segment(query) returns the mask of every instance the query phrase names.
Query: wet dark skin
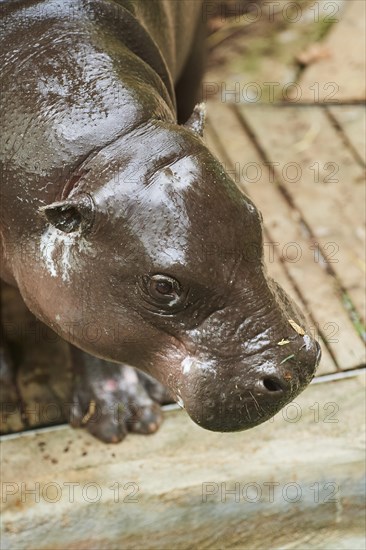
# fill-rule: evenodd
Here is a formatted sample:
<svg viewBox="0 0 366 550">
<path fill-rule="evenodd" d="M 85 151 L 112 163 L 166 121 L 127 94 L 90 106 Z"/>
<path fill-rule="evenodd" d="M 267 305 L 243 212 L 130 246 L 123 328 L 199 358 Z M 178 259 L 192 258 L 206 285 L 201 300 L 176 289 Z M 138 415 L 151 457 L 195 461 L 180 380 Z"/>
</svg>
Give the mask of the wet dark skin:
<svg viewBox="0 0 366 550">
<path fill-rule="evenodd" d="M 5 2 L 2 82 L 5 90 L 2 156 L 4 179 L 2 187 L 2 278 L 17 287 L 31 312 L 71 344 L 76 375 L 72 424 L 85 427 L 102 441 L 120 441 L 128 431 L 148 433 L 156 430 L 162 420 L 157 403 L 168 399 L 158 383 L 131 368 L 136 367 L 162 383 L 202 428 L 219 431 L 245 430 L 265 421 L 301 392 L 312 379 L 320 357 L 319 345 L 312 339 L 301 313 L 276 283 L 267 276 L 263 260 L 261 215 L 248 197 L 242 194 L 202 141 L 203 106 L 194 107 L 199 85 L 203 18 L 199 2 L 76 2 Z"/>
</svg>

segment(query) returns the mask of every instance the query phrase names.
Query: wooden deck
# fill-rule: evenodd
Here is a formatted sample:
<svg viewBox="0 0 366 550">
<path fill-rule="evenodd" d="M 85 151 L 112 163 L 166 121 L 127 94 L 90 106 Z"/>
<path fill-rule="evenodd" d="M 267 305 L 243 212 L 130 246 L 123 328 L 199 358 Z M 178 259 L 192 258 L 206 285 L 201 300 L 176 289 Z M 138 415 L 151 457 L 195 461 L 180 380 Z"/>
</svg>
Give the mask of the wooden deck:
<svg viewBox="0 0 366 550">
<path fill-rule="evenodd" d="M 366 150 L 365 71 L 365 39 L 366 3 L 358 0 L 342 2 L 308 4 L 314 19 L 305 10 L 299 12 L 299 39 L 290 23 L 283 29 L 286 2 L 279 3 L 273 25 L 265 27 L 267 34 L 276 33 L 271 38 L 276 54 L 268 54 L 270 63 L 256 59 L 255 78 L 241 58 L 245 58 L 245 51 L 238 45 L 235 51 L 230 42 L 219 56 L 221 67 L 212 64 L 206 76 L 204 85 L 209 94 L 209 124 L 207 139 L 209 146 L 229 170 L 241 189 L 251 196 L 263 214 L 265 226 L 265 257 L 269 272 L 299 302 L 322 346 L 323 358 L 318 372 L 319 376 L 365 366 L 365 271 L 365 214 L 366 194 L 365 183 Z M 336 20 L 324 39 L 315 44 L 306 44 L 301 37 L 301 25 L 309 35 L 314 36 L 315 10 L 332 9 L 332 15 L 326 13 L 325 21 Z M 313 62 L 294 70 L 294 59 L 312 58 L 311 52 L 315 52 Z M 258 48 L 256 31 L 246 41 Z M 294 55 L 288 60 L 286 44 L 290 41 Z M 265 104 L 256 100 L 264 96 L 270 100 Z"/>
<path fill-rule="evenodd" d="M 153 436 L 130 436 L 120 445 L 107 445 L 92 439 L 87 433 L 64 426 L 8 438 L 3 445 L 2 549 L 55 550 L 172 550 L 270 549 L 283 550 L 364 550 L 364 432 L 356 420 L 365 418 L 364 379 L 357 377 L 336 382 L 313 385 L 296 400 L 296 406 L 288 407 L 270 422 L 245 432 L 226 434 L 207 432 L 194 425 L 183 412 L 168 412 L 161 430 Z"/>
<path fill-rule="evenodd" d="M 259 65 L 257 82 L 263 90 L 266 82 L 280 81 L 283 91 L 286 76 L 294 77 L 301 90 L 301 100 L 277 95 L 271 102 L 248 101 L 248 82 L 254 82 L 248 67 L 240 68 L 249 41 L 258 40 L 235 22 L 232 39 L 223 25 L 224 39 L 215 34 L 215 51 L 221 56 L 221 64 L 211 63 L 204 81 L 215 90 L 208 98 L 207 144 L 230 172 L 237 185 L 251 197 L 263 214 L 265 229 L 265 258 L 269 273 L 288 291 L 302 308 L 322 346 L 323 356 L 316 381 L 296 400 L 302 415 L 296 423 L 279 415 L 271 422 L 242 434 L 214 434 L 200 430 L 182 412 L 166 413 L 166 421 L 159 433 L 149 438 L 130 436 L 120 446 L 102 445 L 85 433 L 63 426 L 36 431 L 45 424 L 45 410 L 50 424 L 63 424 L 63 404 L 70 402 L 72 376 L 67 348 L 48 331 L 42 331 L 10 288 L 5 293 L 5 319 L 9 328 L 21 314 L 26 354 L 19 357 L 18 392 L 2 416 L 2 432 L 30 431 L 3 437 L 3 481 L 15 484 L 3 502 L 4 528 L 3 548 L 84 549 L 99 548 L 234 548 L 250 550 L 265 547 L 280 549 L 364 549 L 361 514 L 364 418 L 365 316 L 365 183 L 366 148 L 364 22 L 365 3 L 361 0 L 337 1 L 339 22 L 333 25 L 319 44 L 311 64 L 294 69 L 293 60 L 270 57 Z M 293 505 L 282 497 L 273 503 L 263 498 L 253 503 L 220 500 L 221 482 L 228 486 L 255 481 L 264 490 L 264 482 L 298 483 L 304 493 L 317 483 L 327 495 L 334 483 L 340 491 L 335 500 L 319 502 L 308 496 Z M 54 502 L 41 496 L 40 503 L 22 499 L 21 484 L 46 483 L 79 482 L 75 503 L 65 496 Z M 117 482 L 138 484 L 142 497 L 139 505 L 116 504 L 110 486 Z M 79 492 L 85 483 L 95 483 L 103 490 L 101 499 L 93 503 Z M 202 503 L 202 484 L 208 482 L 217 493 Z M 311 45 L 301 39 L 297 56 L 311 55 Z M 290 41 L 293 30 L 281 26 L 281 36 Z M 337 82 L 336 94 L 329 99 L 329 82 Z M 223 82 L 227 90 L 239 90 L 239 95 L 223 93 Z M 336 422 L 326 420 L 333 410 Z M 314 99 L 313 83 L 320 94 Z M 16 346 L 20 334 L 12 334 Z"/>
<path fill-rule="evenodd" d="M 210 105 L 209 114 L 210 123 L 207 140 L 210 147 L 232 173 L 241 189 L 248 193 L 263 213 L 265 224 L 265 256 L 268 270 L 300 304 L 307 313 L 310 325 L 322 344 L 323 355 L 318 375 L 361 367 L 365 362 L 364 333 L 362 327 L 365 313 L 364 262 L 364 212 L 366 197 L 363 183 L 364 163 L 339 121 L 345 118 L 343 108 L 312 107 L 255 105 L 247 106 L 217 102 Z M 348 121 L 356 120 L 360 126 L 365 125 L 365 112 L 362 106 L 347 107 Z"/>
</svg>

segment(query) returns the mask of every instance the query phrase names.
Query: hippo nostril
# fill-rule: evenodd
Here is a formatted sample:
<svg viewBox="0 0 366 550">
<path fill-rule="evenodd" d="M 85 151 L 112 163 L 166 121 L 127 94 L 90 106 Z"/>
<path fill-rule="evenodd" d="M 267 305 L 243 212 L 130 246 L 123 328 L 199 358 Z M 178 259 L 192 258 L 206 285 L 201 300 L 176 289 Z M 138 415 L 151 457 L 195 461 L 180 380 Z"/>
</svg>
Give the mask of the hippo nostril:
<svg viewBox="0 0 366 550">
<path fill-rule="evenodd" d="M 271 392 L 278 392 L 283 390 L 283 388 L 278 379 L 271 377 L 264 377 L 262 381 L 263 385 L 266 389 L 267 390 Z"/>
</svg>

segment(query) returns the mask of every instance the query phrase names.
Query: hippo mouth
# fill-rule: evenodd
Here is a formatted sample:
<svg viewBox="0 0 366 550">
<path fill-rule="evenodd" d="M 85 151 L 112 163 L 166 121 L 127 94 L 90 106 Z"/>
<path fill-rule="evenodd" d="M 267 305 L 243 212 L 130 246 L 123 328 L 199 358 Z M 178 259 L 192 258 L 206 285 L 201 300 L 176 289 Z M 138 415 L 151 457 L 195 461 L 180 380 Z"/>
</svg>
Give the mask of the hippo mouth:
<svg viewBox="0 0 366 550">
<path fill-rule="evenodd" d="M 227 364 L 214 367 L 213 362 L 193 362 L 189 373 L 185 376 L 182 384 L 178 403 L 185 408 L 192 420 L 201 427 L 213 431 L 225 432 L 242 431 L 256 426 L 268 420 L 300 394 L 313 378 L 321 357 L 321 350 L 319 344 L 307 337 L 307 349 L 294 353 L 288 352 L 284 359 L 275 365 L 273 358 L 272 350 L 268 350 L 265 356 L 254 355 L 234 366 Z"/>
</svg>

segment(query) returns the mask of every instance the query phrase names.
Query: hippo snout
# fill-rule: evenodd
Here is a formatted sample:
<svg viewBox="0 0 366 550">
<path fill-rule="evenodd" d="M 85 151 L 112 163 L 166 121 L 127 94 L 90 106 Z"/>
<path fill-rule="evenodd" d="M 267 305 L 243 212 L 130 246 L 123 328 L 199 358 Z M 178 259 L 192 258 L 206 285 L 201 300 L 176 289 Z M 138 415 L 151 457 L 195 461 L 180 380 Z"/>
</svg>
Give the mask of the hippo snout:
<svg viewBox="0 0 366 550">
<path fill-rule="evenodd" d="M 297 396 L 309 384 L 320 361 L 321 353 L 319 344 L 306 335 L 293 342 L 284 353 L 279 354 L 277 349 L 268 350 L 262 354 L 243 359 L 234 366 L 232 361 L 223 362 L 212 360 L 200 361 L 191 359 L 184 361 L 183 372 L 186 371 L 181 391 L 182 400 L 186 410 L 194 422 L 207 430 L 224 432 L 246 430 L 266 421 Z"/>
</svg>

